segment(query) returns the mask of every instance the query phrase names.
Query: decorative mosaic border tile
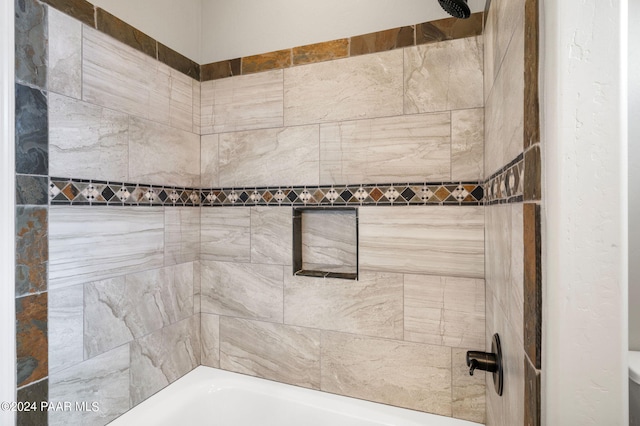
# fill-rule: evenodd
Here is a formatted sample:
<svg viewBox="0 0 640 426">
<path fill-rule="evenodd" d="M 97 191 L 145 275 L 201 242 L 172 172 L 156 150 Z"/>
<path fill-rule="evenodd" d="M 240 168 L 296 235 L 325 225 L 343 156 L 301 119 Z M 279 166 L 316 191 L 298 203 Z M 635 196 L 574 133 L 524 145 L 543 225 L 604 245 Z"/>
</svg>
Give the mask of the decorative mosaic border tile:
<svg viewBox="0 0 640 426">
<path fill-rule="evenodd" d="M 163 206 L 203 206 L 207 207 L 268 205 L 275 206 L 343 206 L 374 205 L 482 205 L 484 201 L 484 190 L 482 182 L 346 185 L 307 186 L 237 188 L 214 188 L 208 189 L 169 187 L 164 186 L 52 177 L 49 184 L 49 197 L 51 205 Z"/>
<path fill-rule="evenodd" d="M 486 181 L 485 186 L 486 193 L 484 200 L 487 205 L 510 203 L 523 202 L 524 174 L 524 155 L 521 154 L 508 164 L 494 174 Z"/>
</svg>

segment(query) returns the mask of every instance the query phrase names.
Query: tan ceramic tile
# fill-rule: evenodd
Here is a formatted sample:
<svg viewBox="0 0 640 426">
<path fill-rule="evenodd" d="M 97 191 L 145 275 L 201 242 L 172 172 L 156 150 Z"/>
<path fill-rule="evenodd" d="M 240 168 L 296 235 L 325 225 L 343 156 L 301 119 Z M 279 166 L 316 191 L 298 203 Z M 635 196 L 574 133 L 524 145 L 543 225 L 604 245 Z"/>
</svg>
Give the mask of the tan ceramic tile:
<svg viewBox="0 0 640 426">
<path fill-rule="evenodd" d="M 284 319 L 286 324 L 372 336 L 399 339 L 403 338 L 402 321 L 403 278 L 401 274 L 361 272 L 357 281 L 295 276 L 285 269 L 285 302 Z"/>
<path fill-rule="evenodd" d="M 57 93 L 77 99 L 81 99 L 82 85 L 81 69 L 82 65 L 82 25 L 80 21 L 75 20 L 69 16 L 51 7 L 48 10 L 48 53 L 47 82 L 49 93 Z"/>
<path fill-rule="evenodd" d="M 457 278 L 406 274 L 404 280 L 404 314 L 405 340 L 452 347 L 483 347 L 485 339 L 485 296 L 484 281 L 480 279 Z"/>
<path fill-rule="evenodd" d="M 363 337 L 332 332 L 322 332 L 322 390 L 330 392 L 392 405 L 449 416 L 452 414 L 451 383 L 451 348 Z"/>
<path fill-rule="evenodd" d="M 466 352 L 469 350 L 477 350 L 483 346 L 475 346 L 468 349 L 464 349 L 456 348 L 452 349 L 452 392 L 453 396 L 452 407 L 452 414 L 454 418 L 462 419 L 484 424 L 486 423 L 486 400 L 485 373 L 478 371 L 472 376 L 469 375 L 469 368 L 466 364 Z"/>
<path fill-rule="evenodd" d="M 451 111 L 451 181 L 480 181 L 484 179 L 484 108 Z"/>
<path fill-rule="evenodd" d="M 219 134 L 201 135 L 201 144 L 200 148 L 201 156 L 201 168 L 200 185 L 204 188 L 213 188 L 220 187 L 219 180 Z"/>
<path fill-rule="evenodd" d="M 201 247 L 200 256 L 201 260 L 206 260 L 240 262 L 250 262 L 250 208 L 236 207 L 238 208 L 204 208 L 201 212 Z"/>
<path fill-rule="evenodd" d="M 302 269 L 309 270 L 317 270 L 329 272 L 343 272 L 352 273 L 357 272 L 357 266 L 358 262 L 357 219 L 355 211 L 328 211 L 305 211 L 302 216 L 301 233 L 302 245 L 301 249 L 302 261 Z"/>
<path fill-rule="evenodd" d="M 215 368 L 220 368 L 220 352 L 219 354 L 220 344 L 219 327 L 220 317 L 216 315 L 206 314 L 201 314 L 201 332 L 202 354 L 202 365 Z"/>
<path fill-rule="evenodd" d="M 292 265 L 292 212 L 290 207 L 273 207 L 251 207 L 251 263 L 257 263 L 287 265 Z"/>
<path fill-rule="evenodd" d="M 315 330 L 278 324 L 220 317 L 220 365 L 223 369 L 304 387 L 316 389 L 320 389 L 320 332 Z"/>
<path fill-rule="evenodd" d="M 286 126 L 397 115 L 402 114 L 402 50 L 393 51 L 289 68 L 284 71 L 284 122 Z"/>
<path fill-rule="evenodd" d="M 413 113 L 432 112 L 459 109 L 483 107 L 483 46 L 481 37 L 472 37 L 463 39 L 447 41 L 404 49 L 404 114 Z"/>
<path fill-rule="evenodd" d="M 199 259 L 200 245 L 200 209 L 191 207 L 170 207 L 165 209 L 165 266 L 195 261 Z"/>
</svg>

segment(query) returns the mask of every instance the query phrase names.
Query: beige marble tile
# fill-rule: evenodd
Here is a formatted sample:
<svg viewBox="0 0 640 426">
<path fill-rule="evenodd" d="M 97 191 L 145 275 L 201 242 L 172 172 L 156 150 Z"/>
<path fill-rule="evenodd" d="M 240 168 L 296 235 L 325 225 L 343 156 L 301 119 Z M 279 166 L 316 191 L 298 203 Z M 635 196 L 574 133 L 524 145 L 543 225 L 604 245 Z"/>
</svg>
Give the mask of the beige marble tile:
<svg viewBox="0 0 640 426">
<path fill-rule="evenodd" d="M 287 265 L 292 265 L 292 209 L 289 207 L 259 207 L 251 207 L 251 263 L 257 263 Z"/>
<path fill-rule="evenodd" d="M 484 278 L 484 214 L 483 207 L 469 206 L 435 206 L 427 208 L 417 206 L 397 207 L 365 207 L 359 208 L 359 248 L 360 268 L 378 271 L 398 272 L 474 278 Z"/>
<path fill-rule="evenodd" d="M 302 259 L 302 269 L 309 270 L 316 270 L 328 272 L 337 272 L 356 273 L 358 268 L 358 235 L 356 211 L 309 210 L 303 212 L 301 221 Z"/>
<path fill-rule="evenodd" d="M 402 69 L 403 59 L 401 50 L 386 52 L 289 68 L 284 71 L 284 122 L 286 126 L 315 123 L 399 115 L 403 114 L 402 99 Z"/>
<path fill-rule="evenodd" d="M 495 61 L 496 51 L 496 39 L 497 35 L 496 20 L 497 14 L 496 7 L 490 7 L 486 17 L 483 35 L 484 51 L 484 99 L 486 103 L 488 97 L 492 90 L 496 75 Z"/>
<path fill-rule="evenodd" d="M 81 73 L 82 61 L 82 23 L 51 7 L 48 7 L 47 23 L 48 27 L 48 53 L 47 76 L 47 85 L 49 93 L 56 93 L 68 96 L 80 100 L 82 93 L 82 77 Z"/>
<path fill-rule="evenodd" d="M 189 372 L 199 365 L 201 360 L 200 327 L 200 319 L 198 314 L 134 341 L 131 345 L 131 371 L 130 386 L 131 406 L 133 407 Z"/>
<path fill-rule="evenodd" d="M 503 62 L 507 51 L 516 31 L 523 28 L 525 9 L 525 0 L 496 0 L 496 3 L 491 3 L 491 9 L 495 9 L 495 18 L 494 23 L 495 27 L 494 46 L 495 51 L 493 65 L 495 72 L 499 70 L 500 66 Z"/>
<path fill-rule="evenodd" d="M 337 184 L 402 182 L 449 181 L 451 176 L 451 127 L 450 112 L 438 114 L 423 114 L 323 124 L 320 131 L 320 184 Z"/>
<path fill-rule="evenodd" d="M 164 264 L 166 266 L 195 261 L 199 259 L 200 245 L 200 208 L 192 207 L 166 207 L 164 210 L 165 230 L 164 228 L 165 235 L 164 240 L 165 246 L 164 257 L 165 255 Z"/>
<path fill-rule="evenodd" d="M 200 137 L 195 134 L 147 120 L 131 117 L 129 121 L 129 175 L 132 180 L 149 184 L 194 187 L 200 186 Z"/>
<path fill-rule="evenodd" d="M 480 346 L 467 349 L 452 348 L 452 414 L 454 418 L 472 421 L 482 424 L 486 424 L 486 400 L 485 373 L 479 371 L 473 376 L 469 376 L 469 368 L 466 364 L 466 352 L 469 350 L 477 350 L 483 346 Z"/>
<path fill-rule="evenodd" d="M 224 317 L 220 317 L 220 365 L 222 369 L 304 387 L 316 389 L 320 389 L 320 331 L 271 323 Z"/>
<path fill-rule="evenodd" d="M 128 166 L 128 134 L 129 124 L 127 115 L 54 93 L 49 93 L 49 168 L 51 175 L 56 176 L 117 181 L 129 181 Z"/>
<path fill-rule="evenodd" d="M 244 130 L 275 127 L 281 127 L 283 123 L 283 71 L 278 69 L 273 71 L 203 82 L 201 86 L 201 126 L 202 134 L 229 132 Z"/>
<path fill-rule="evenodd" d="M 332 332 L 322 332 L 322 390 L 330 392 L 392 405 L 448 416 L 452 415 L 451 362 L 451 348 L 356 336 Z"/>
<path fill-rule="evenodd" d="M 85 26 L 83 30 L 83 99 L 88 102 L 161 123 L 190 132 L 193 131 L 193 91 L 191 79 L 187 76 L 124 44 L 100 32 Z"/>
<path fill-rule="evenodd" d="M 478 109 L 458 110 L 451 112 L 451 181 L 479 181 L 484 179 L 484 108 L 476 108 Z"/>
<path fill-rule="evenodd" d="M 48 321 L 47 325 L 48 339 L 48 367 L 51 374 L 80 363 L 84 360 L 83 341 L 83 317 L 84 313 L 83 296 L 83 285 L 77 285 L 56 290 L 49 291 L 47 300 L 48 308 Z"/>
<path fill-rule="evenodd" d="M 285 273 L 284 310 L 284 320 L 286 324 L 365 335 L 397 339 L 403 339 L 402 315 L 403 279 L 402 274 L 363 272 L 362 271 L 357 281 L 337 279 L 294 276 L 290 273 Z"/>
<path fill-rule="evenodd" d="M 200 185 L 204 188 L 211 188 L 220 187 L 219 178 L 219 134 L 213 134 L 211 135 L 205 135 L 201 136 L 201 168 Z"/>
<path fill-rule="evenodd" d="M 251 262 L 251 237 L 250 208 L 235 207 L 233 208 L 207 208 L 201 209 L 201 243 L 200 260 L 207 260 L 237 262 Z"/>
<path fill-rule="evenodd" d="M 476 279 L 422 275 L 412 275 L 406 274 L 404 278 L 404 316 L 405 340 L 451 347 L 483 347 L 485 340 L 485 291 L 484 280 Z"/>
<path fill-rule="evenodd" d="M 202 355 L 201 361 L 203 365 L 215 368 L 220 368 L 220 336 L 219 329 L 220 317 L 216 315 L 206 314 L 202 313 L 201 316 L 201 333 Z"/>
<path fill-rule="evenodd" d="M 247 186 L 251 187 L 260 186 L 315 185 L 319 183 L 319 127 L 316 125 L 267 129 L 221 134 L 219 140 L 219 182 L 222 187 Z"/>
<path fill-rule="evenodd" d="M 90 406 L 94 401 L 99 403 L 99 411 L 65 411 L 61 410 L 48 412 L 48 424 L 53 425 L 67 426 L 104 425 L 118 417 L 130 408 L 129 399 L 129 392 L 130 354 L 129 345 L 123 345 L 111 351 L 61 371 L 49 375 L 48 401 L 58 402 L 70 401 L 75 408 L 75 402 L 85 402 Z"/>
<path fill-rule="evenodd" d="M 483 52 L 482 37 L 478 36 L 422 45 L 404 49 L 404 114 L 483 107 Z"/>
<path fill-rule="evenodd" d="M 193 121 L 192 128 L 192 132 L 201 135 L 201 128 L 201 82 L 192 79 L 192 107 L 193 115 L 192 119 Z"/>
<path fill-rule="evenodd" d="M 89 358 L 189 317 L 193 314 L 193 264 L 188 263 L 180 265 L 151 270 L 116 278 L 85 284 L 84 349 L 85 356 Z"/>
<path fill-rule="evenodd" d="M 524 29 L 522 25 L 515 32 L 498 73 L 491 92 L 488 96 L 486 104 L 485 139 L 485 177 L 489 176 L 515 158 L 523 149 L 524 91 Z"/>
<path fill-rule="evenodd" d="M 194 301 L 194 314 L 199 314 L 201 311 L 201 262 L 196 260 L 193 264 L 193 277 L 194 297 L 193 295 Z"/>
<path fill-rule="evenodd" d="M 202 288 L 201 307 L 203 313 L 207 313 L 279 322 L 283 320 L 283 266 L 239 263 L 202 261 L 201 284 Z"/>
<path fill-rule="evenodd" d="M 164 213 L 162 208 L 113 207 L 51 206 L 49 210 L 49 289 L 51 290 L 113 277 L 148 269 L 163 267 L 164 253 Z"/>
</svg>

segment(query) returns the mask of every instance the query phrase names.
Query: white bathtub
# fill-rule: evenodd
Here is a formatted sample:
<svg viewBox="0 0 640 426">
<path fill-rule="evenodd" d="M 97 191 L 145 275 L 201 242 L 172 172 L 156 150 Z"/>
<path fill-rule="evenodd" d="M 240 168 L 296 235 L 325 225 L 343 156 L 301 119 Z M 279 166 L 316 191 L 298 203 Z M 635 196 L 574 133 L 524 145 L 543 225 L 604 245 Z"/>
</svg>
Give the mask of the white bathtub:
<svg viewBox="0 0 640 426">
<path fill-rule="evenodd" d="M 147 425 L 162 426 L 196 426 L 200 425 L 233 426 L 377 426 L 383 425 L 406 426 L 468 426 L 480 424 L 355 399 L 297 387 L 216 369 L 200 366 L 114 421 L 109 425 L 118 426 L 143 426 Z"/>
</svg>

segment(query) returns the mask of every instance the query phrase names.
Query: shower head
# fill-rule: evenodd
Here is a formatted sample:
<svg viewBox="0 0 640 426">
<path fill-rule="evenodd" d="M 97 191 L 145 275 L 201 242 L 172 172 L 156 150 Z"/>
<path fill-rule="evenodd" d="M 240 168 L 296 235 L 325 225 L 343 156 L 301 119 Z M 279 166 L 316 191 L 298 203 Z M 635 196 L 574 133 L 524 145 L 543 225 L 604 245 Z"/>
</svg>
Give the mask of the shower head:
<svg viewBox="0 0 640 426">
<path fill-rule="evenodd" d="M 467 4 L 467 0 L 438 0 L 442 8 L 448 13 L 454 17 L 458 18 L 465 19 L 469 18 L 471 13 L 469 8 Z"/>
</svg>

